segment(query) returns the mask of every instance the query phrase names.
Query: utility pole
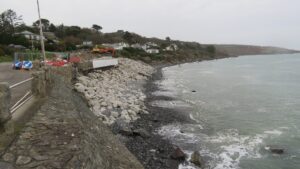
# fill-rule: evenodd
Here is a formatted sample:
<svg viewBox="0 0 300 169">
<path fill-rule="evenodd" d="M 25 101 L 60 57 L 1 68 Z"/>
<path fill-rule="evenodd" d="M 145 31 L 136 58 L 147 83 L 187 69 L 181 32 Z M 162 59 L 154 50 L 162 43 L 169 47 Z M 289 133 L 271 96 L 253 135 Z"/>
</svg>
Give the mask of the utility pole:
<svg viewBox="0 0 300 169">
<path fill-rule="evenodd" d="M 42 26 L 40 14 L 39 0 L 37 0 L 38 11 L 39 19 L 40 34 L 41 47 L 42 51 L 43 59 L 45 65 L 46 58 L 45 51 L 44 41 L 43 36 L 44 38 L 43 33 Z"/>
</svg>

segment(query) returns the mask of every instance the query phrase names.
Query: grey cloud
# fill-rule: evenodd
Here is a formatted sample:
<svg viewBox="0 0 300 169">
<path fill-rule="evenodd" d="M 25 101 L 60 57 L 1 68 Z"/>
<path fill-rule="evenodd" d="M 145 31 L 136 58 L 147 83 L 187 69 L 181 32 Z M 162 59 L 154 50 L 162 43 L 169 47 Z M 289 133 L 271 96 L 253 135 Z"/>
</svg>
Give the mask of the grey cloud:
<svg viewBox="0 0 300 169">
<path fill-rule="evenodd" d="M 250 44 L 280 46 L 289 48 L 300 49 L 300 24 L 299 20 L 300 0 L 84 0 L 40 0 L 42 12 L 42 16 L 57 24 L 63 23 L 67 25 L 78 25 L 88 27 L 95 23 L 102 25 L 105 32 L 109 32 L 121 29 L 132 31 L 146 36 L 163 38 L 169 36 L 174 39 L 190 41 L 197 41 L 203 43 Z M 23 15 L 25 22 L 30 24 L 37 19 L 36 4 L 36 0 L 0 0 L 0 12 L 10 8 Z"/>
</svg>

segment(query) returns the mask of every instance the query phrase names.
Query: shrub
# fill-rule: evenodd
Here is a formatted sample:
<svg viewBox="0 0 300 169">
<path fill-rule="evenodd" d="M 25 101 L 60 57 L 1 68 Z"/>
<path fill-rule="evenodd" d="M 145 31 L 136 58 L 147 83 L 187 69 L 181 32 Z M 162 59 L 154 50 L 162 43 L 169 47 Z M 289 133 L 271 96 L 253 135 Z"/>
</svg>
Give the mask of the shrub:
<svg viewBox="0 0 300 169">
<path fill-rule="evenodd" d="M 4 50 L 0 48 L 0 56 L 4 56 L 5 54 Z"/>
<path fill-rule="evenodd" d="M 206 47 L 206 51 L 211 54 L 215 54 L 216 51 L 215 46 L 211 45 L 210 45 Z"/>
<path fill-rule="evenodd" d="M 0 56 L 0 62 L 12 62 L 13 61 L 13 57 L 11 56 L 6 56 L 8 55 L 4 56 Z"/>
</svg>

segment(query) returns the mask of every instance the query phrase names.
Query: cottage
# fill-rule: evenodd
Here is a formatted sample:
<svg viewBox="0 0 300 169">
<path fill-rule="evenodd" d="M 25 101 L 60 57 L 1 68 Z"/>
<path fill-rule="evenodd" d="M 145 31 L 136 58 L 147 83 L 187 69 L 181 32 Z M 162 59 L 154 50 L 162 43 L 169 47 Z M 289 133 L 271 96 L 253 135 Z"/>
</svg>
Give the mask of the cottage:
<svg viewBox="0 0 300 169">
<path fill-rule="evenodd" d="M 114 48 L 116 50 L 123 50 L 123 48 L 130 47 L 130 45 L 126 43 L 122 42 L 118 43 L 110 44 L 102 44 L 102 45 L 107 47 Z"/>
<path fill-rule="evenodd" d="M 143 45 L 142 45 L 138 43 L 134 44 L 132 44 L 131 47 L 137 49 L 143 49 Z"/>
<path fill-rule="evenodd" d="M 172 44 L 168 46 L 163 50 L 166 51 L 177 51 L 179 49 L 177 45 L 176 44 Z"/>
<path fill-rule="evenodd" d="M 27 39 L 33 41 L 40 41 L 41 40 L 41 36 L 28 31 L 22 31 L 24 32 L 16 33 L 16 35 L 22 35 Z M 45 37 L 42 38 L 45 40 Z"/>
<path fill-rule="evenodd" d="M 92 47 L 93 46 L 93 42 L 91 41 L 83 41 L 82 46 L 87 46 Z"/>
<path fill-rule="evenodd" d="M 49 40 L 51 43 L 51 41 L 55 43 L 59 43 L 59 41 L 55 34 L 52 32 L 44 32 L 43 34 L 45 38 Z"/>
<path fill-rule="evenodd" d="M 160 53 L 159 49 L 147 49 L 146 52 L 150 54 L 156 54 Z"/>
<path fill-rule="evenodd" d="M 153 42 L 148 42 L 144 45 L 152 47 L 158 47 L 158 44 L 157 44 Z"/>
</svg>

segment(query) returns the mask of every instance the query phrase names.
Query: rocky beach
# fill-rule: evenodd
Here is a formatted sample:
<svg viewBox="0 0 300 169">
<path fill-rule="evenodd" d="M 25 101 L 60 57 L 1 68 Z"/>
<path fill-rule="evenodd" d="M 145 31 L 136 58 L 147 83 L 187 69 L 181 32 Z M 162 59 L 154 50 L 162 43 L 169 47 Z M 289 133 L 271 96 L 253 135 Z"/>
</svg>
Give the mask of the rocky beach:
<svg viewBox="0 0 300 169">
<path fill-rule="evenodd" d="M 172 145 L 170 141 L 163 138 L 158 134 L 157 130 L 161 127 L 170 123 L 182 122 L 192 122 L 186 114 L 173 109 L 157 107 L 150 104 L 155 101 L 168 100 L 174 100 L 170 97 L 166 97 L 156 96 L 152 94 L 157 88 L 156 81 L 162 79 L 162 74 L 160 66 L 155 68 L 142 62 L 123 58 L 119 58 L 119 64 L 117 67 L 104 70 L 96 70 L 83 75 L 79 75 L 75 84 L 75 89 L 84 96 L 92 112 L 105 124 L 110 128 L 113 132 L 137 158 L 146 168 L 170 168 L 175 169 L 185 158 L 185 154 L 176 145 Z"/>
</svg>

